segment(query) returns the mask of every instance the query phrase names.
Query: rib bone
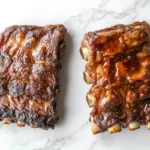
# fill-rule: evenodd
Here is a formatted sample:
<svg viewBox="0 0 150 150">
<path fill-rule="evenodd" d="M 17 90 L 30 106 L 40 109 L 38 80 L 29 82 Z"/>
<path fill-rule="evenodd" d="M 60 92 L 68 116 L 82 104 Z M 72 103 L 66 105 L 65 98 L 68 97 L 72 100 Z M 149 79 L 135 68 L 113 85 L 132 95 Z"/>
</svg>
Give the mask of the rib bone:
<svg viewBox="0 0 150 150">
<path fill-rule="evenodd" d="M 93 134 L 97 134 L 97 133 L 101 132 L 101 130 L 98 125 L 93 122 L 93 118 L 91 116 L 91 122 L 92 130 Z"/>
<path fill-rule="evenodd" d="M 82 58 L 83 56 L 83 60 L 84 58 L 87 62 L 88 61 L 89 53 L 89 51 L 87 47 L 83 47 L 83 49 L 82 47 L 80 51 Z"/>
<path fill-rule="evenodd" d="M 31 129 L 32 128 L 36 128 L 36 126 L 32 124 L 30 124 Z"/>
<path fill-rule="evenodd" d="M 150 122 L 148 122 L 148 130 L 150 130 Z"/>
<path fill-rule="evenodd" d="M 3 124 L 10 124 L 11 122 L 12 121 L 8 118 L 4 118 L 3 120 Z"/>
<path fill-rule="evenodd" d="M 121 125 L 118 123 L 115 124 L 108 128 L 108 131 L 110 134 L 114 133 L 122 131 L 121 130 Z"/>
<path fill-rule="evenodd" d="M 84 72 L 84 79 L 87 84 L 92 84 L 93 82 L 92 78 L 90 76 L 87 72 Z"/>
<path fill-rule="evenodd" d="M 22 127 L 26 126 L 25 125 L 25 123 L 18 121 L 17 122 L 17 126 Z"/>
<path fill-rule="evenodd" d="M 139 128 L 140 128 L 140 123 L 138 122 L 131 122 L 129 125 L 129 130 L 135 130 Z"/>
</svg>

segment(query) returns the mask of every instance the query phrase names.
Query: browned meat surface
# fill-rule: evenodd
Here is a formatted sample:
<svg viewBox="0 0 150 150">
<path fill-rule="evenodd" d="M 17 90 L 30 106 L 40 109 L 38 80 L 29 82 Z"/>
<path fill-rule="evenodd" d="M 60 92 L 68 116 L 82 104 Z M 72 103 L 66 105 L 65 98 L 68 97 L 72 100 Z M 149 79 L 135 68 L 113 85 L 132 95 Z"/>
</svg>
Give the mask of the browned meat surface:
<svg viewBox="0 0 150 150">
<path fill-rule="evenodd" d="M 149 114 L 150 110 L 149 106 L 150 98 L 150 32 L 150 27 L 148 23 L 144 22 L 136 22 L 129 25 L 117 25 L 110 28 L 105 29 L 87 33 L 83 38 L 80 53 L 81 51 L 82 56 L 87 62 L 85 67 L 84 78 L 87 84 L 93 84 L 87 95 L 87 101 L 90 107 L 94 107 L 91 113 L 90 120 L 92 124 L 92 130 L 94 134 L 99 132 L 103 132 L 107 130 L 111 133 L 117 132 L 121 130 L 121 126 L 126 127 L 128 126 L 130 130 L 134 130 L 140 127 L 140 124 L 148 124 L 148 128 L 150 129 L 150 118 Z"/>
<path fill-rule="evenodd" d="M 54 124 L 57 122 L 58 118 L 56 111 L 56 102 L 55 97 L 59 90 L 58 77 L 58 72 L 60 65 L 59 58 L 63 52 L 65 48 L 65 38 L 66 30 L 63 25 L 49 25 L 44 27 L 32 26 L 27 26 L 12 26 L 5 29 L 0 35 L 0 120 L 7 124 L 11 122 L 16 122 L 18 126 L 24 126 L 26 123 L 32 127 L 37 127 L 46 129 L 50 128 L 54 128 Z"/>
<path fill-rule="evenodd" d="M 137 81 L 149 81 L 150 67 L 150 59 L 148 49 L 150 45 L 146 44 L 144 45 L 143 45 L 136 50 L 129 53 L 120 55 L 112 58 L 108 57 L 104 58 L 105 59 L 100 62 L 94 63 L 94 65 L 91 65 L 89 62 L 86 66 L 85 72 L 91 77 L 92 81 L 94 84 L 98 84 L 103 87 L 108 88 L 118 85 L 130 83 L 133 83 Z"/>
<path fill-rule="evenodd" d="M 83 57 L 91 63 L 95 62 L 99 62 L 102 59 L 108 56 L 111 57 L 115 56 L 117 54 L 125 53 L 129 52 L 133 50 L 144 43 L 148 41 L 149 41 L 149 24 L 148 24 L 145 22 L 136 22 L 130 25 L 122 25 L 122 24 L 114 26 L 110 28 L 102 29 L 104 30 L 100 30 L 93 32 L 86 33 L 82 41 L 81 49 L 81 53 Z M 85 51 L 87 51 L 87 55 L 85 55 Z"/>
</svg>

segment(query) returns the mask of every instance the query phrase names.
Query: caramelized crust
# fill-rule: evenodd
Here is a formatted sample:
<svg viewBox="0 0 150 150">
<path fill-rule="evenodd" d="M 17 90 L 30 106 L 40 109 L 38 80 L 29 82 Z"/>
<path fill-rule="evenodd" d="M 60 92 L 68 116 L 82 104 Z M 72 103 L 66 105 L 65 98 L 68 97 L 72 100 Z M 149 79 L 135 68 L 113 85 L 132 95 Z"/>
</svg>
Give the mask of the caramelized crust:
<svg viewBox="0 0 150 150">
<path fill-rule="evenodd" d="M 136 22 L 130 25 L 122 25 L 122 24 L 114 26 L 110 28 L 102 29 L 104 30 L 100 30 L 93 32 L 86 33 L 82 41 L 81 48 L 81 52 L 83 55 L 83 59 L 84 57 L 83 50 L 86 48 L 88 51 L 88 56 L 86 60 L 87 60 L 91 63 L 95 62 L 99 62 L 102 58 L 107 57 L 112 57 L 117 54 L 124 53 L 134 50 L 134 48 L 139 46 L 143 44 L 145 42 L 149 41 L 149 32 L 150 34 L 149 28 L 149 24 L 145 22 Z"/>
<path fill-rule="evenodd" d="M 150 121 L 150 108 L 149 99 L 146 100 L 141 103 L 138 103 L 133 106 L 128 108 L 123 106 L 124 107 L 120 107 L 119 111 L 103 111 L 98 114 L 97 111 L 97 110 L 95 107 L 91 113 L 91 117 L 93 118 L 93 122 L 99 127 L 101 133 L 105 131 L 113 125 L 117 123 L 119 123 L 123 128 L 128 127 L 129 127 L 131 123 L 137 123 L 142 125 L 144 124 L 148 124 Z M 130 130 L 134 130 L 134 127 L 133 129 Z"/>
<path fill-rule="evenodd" d="M 92 64 L 88 63 L 85 68 L 85 72 L 92 78 L 92 83 L 97 84 L 101 86 L 109 89 L 110 88 L 113 86 L 124 84 L 133 83 L 137 81 L 149 81 L 150 67 L 149 47 L 150 45 L 146 44 L 143 45 L 135 49 L 134 50 L 134 51 L 124 54 L 118 55 L 114 57 L 107 57 L 102 60 L 102 61 Z"/>
<path fill-rule="evenodd" d="M 65 38 L 66 30 L 63 25 L 49 25 L 44 27 L 32 26 L 27 26 L 13 26 L 6 28 L 0 36 L 0 119 L 2 120 L 8 117 L 11 122 L 16 122 L 18 126 L 24 126 L 24 123 L 35 127 L 46 128 L 54 128 L 54 124 L 57 122 L 58 118 L 56 111 L 56 106 L 55 97 L 57 93 L 59 88 L 58 83 L 58 72 L 60 65 L 59 58 L 65 48 Z"/>
<path fill-rule="evenodd" d="M 97 109 L 100 111 L 109 111 L 116 110 L 121 106 L 127 107 L 127 108 L 132 106 L 137 103 L 142 102 L 150 97 L 150 82 L 145 83 L 141 82 L 136 83 L 130 84 L 119 86 L 121 87 L 116 87 L 116 86 L 110 89 L 106 89 L 97 85 L 93 86 L 90 90 L 87 95 L 89 95 L 89 94 L 93 96 L 94 105 L 92 106 L 97 107 Z M 88 103 L 90 104 L 90 100 Z"/>
<path fill-rule="evenodd" d="M 89 84 L 93 83 L 92 87 L 87 94 L 87 102 L 90 107 L 94 107 L 91 113 L 91 117 L 90 118 L 92 126 L 92 130 L 94 134 L 108 130 L 110 134 L 121 131 L 121 127 L 129 127 L 130 130 L 134 130 L 140 128 L 140 124 L 148 124 L 148 130 L 150 125 L 150 104 L 149 106 L 150 98 L 150 82 L 149 78 L 150 72 L 150 27 L 148 23 L 144 22 L 136 22 L 129 25 L 117 25 L 110 28 L 105 29 L 87 33 L 83 38 L 80 51 L 83 57 L 87 62 L 85 68 L 84 77 L 85 81 Z"/>
</svg>

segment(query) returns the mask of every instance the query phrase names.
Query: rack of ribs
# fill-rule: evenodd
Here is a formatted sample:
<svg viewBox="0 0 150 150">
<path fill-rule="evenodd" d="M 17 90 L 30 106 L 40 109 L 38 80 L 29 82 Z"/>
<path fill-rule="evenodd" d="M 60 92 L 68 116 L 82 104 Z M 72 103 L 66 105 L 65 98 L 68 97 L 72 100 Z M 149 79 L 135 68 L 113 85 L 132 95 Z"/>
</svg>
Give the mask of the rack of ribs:
<svg viewBox="0 0 150 150">
<path fill-rule="evenodd" d="M 87 94 L 87 100 L 89 107 L 93 107 L 90 117 L 90 122 L 91 120 L 93 134 L 101 132 L 109 131 L 109 133 L 113 133 L 121 131 L 121 128 L 129 127 L 130 130 L 134 130 L 140 128 L 140 125 L 148 124 L 148 129 L 150 129 L 150 25 L 146 22 L 136 22 L 129 25 L 123 25 L 121 24 L 105 29 L 87 33 L 84 37 L 82 41 L 80 52 L 82 56 L 87 62 L 86 67 L 85 65 L 84 79 L 87 84 L 92 84 L 91 88 Z"/>
<path fill-rule="evenodd" d="M 19 26 L 15 25 L 7 28 L 0 34 L 0 120 L 5 124 L 15 123 L 19 126 L 24 126 L 26 124 L 33 128 L 41 128 L 45 129 L 54 128 L 54 124 L 58 121 L 58 116 L 56 110 L 56 102 L 55 97 L 59 90 L 58 75 L 58 71 L 60 67 L 60 56 L 64 53 L 65 47 L 65 40 L 66 28 L 62 25 L 50 25 L 42 27 L 38 26 L 25 26 L 27 25 Z"/>
</svg>

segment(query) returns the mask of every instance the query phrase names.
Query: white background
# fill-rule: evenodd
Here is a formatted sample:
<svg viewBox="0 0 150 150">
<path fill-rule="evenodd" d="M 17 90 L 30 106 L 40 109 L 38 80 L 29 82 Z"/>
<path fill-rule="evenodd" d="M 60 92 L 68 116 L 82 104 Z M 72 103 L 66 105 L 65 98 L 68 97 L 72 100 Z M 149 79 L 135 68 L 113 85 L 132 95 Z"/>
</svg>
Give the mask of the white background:
<svg viewBox="0 0 150 150">
<path fill-rule="evenodd" d="M 60 118 L 54 130 L 45 131 L 40 129 L 31 129 L 30 127 L 20 128 L 15 125 L 4 125 L 0 124 L 0 150 L 102 150 L 134 150 L 132 149 L 141 150 L 150 150 L 150 131 L 148 131 L 146 125 L 139 130 L 131 132 L 125 129 L 120 133 L 110 135 L 106 132 L 102 134 L 92 135 L 90 124 L 88 120 L 90 111 L 91 111 L 86 102 L 85 96 L 90 86 L 86 85 L 83 80 L 83 76 L 82 74 L 84 70 L 85 61 L 81 59 L 79 52 L 80 45 L 82 37 L 87 31 L 91 31 L 102 28 L 108 27 L 115 24 L 122 23 L 127 24 L 136 21 L 141 21 L 145 20 L 150 23 L 150 0 L 81 0 L 9 0 L 0 0 L 0 32 L 6 27 L 15 24 L 28 24 L 37 25 L 58 24 L 56 23 L 64 24 L 68 30 L 67 41 L 67 50 L 62 59 L 62 68 L 60 74 L 61 91 L 57 99 L 58 106 L 57 108 Z"/>
</svg>

